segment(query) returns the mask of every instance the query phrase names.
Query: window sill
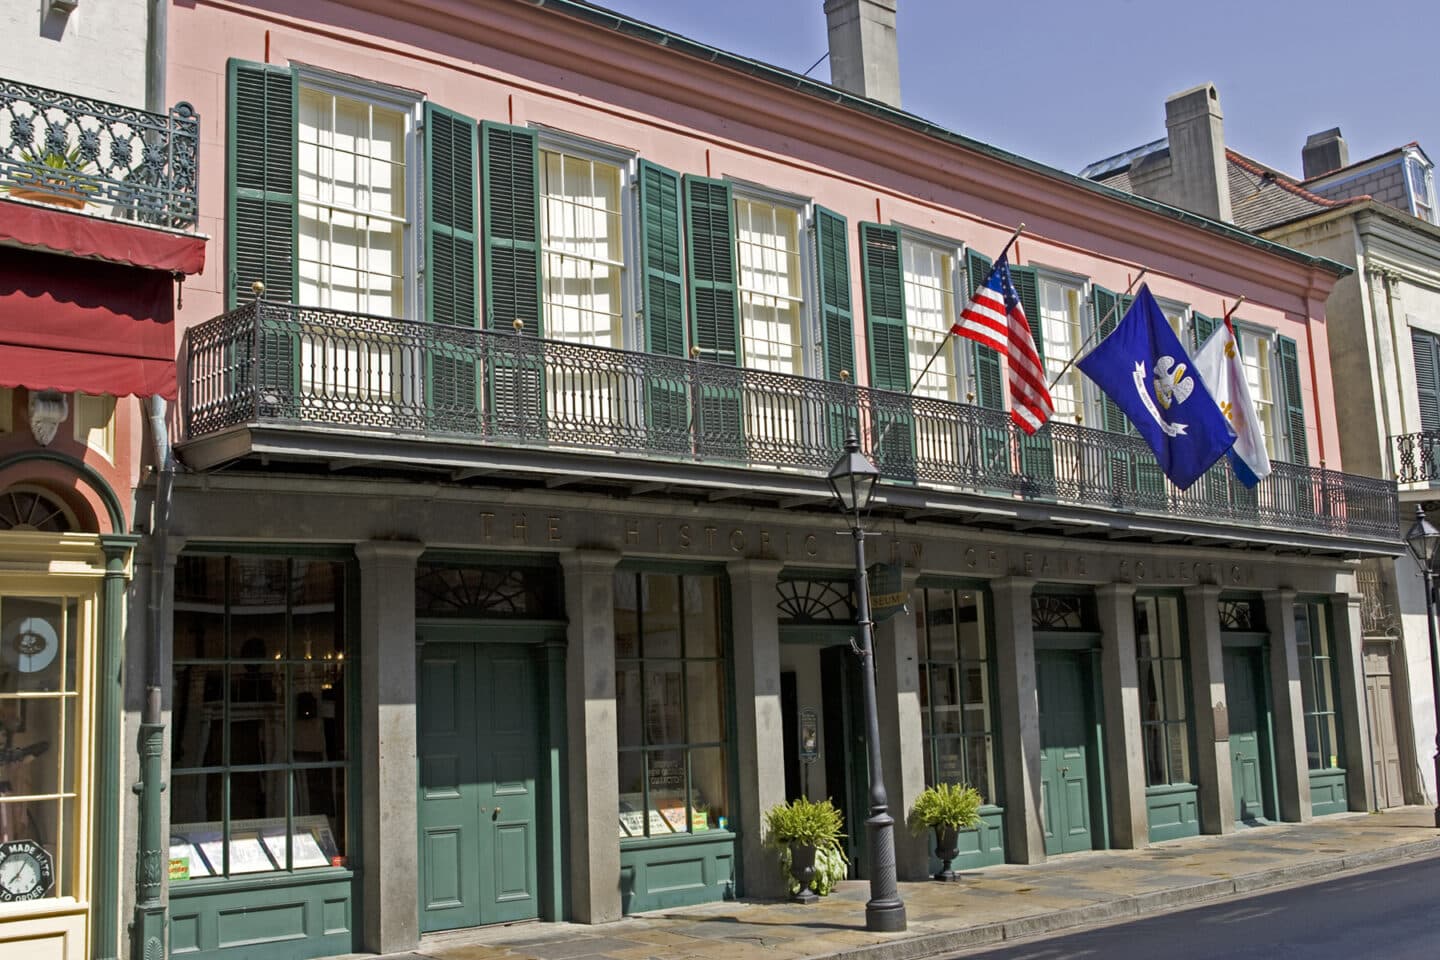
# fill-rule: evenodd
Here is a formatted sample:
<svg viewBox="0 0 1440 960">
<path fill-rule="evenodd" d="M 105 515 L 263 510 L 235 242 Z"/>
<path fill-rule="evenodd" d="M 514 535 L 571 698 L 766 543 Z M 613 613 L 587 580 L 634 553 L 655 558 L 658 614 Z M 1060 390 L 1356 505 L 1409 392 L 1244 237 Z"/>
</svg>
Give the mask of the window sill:
<svg viewBox="0 0 1440 960">
<path fill-rule="evenodd" d="M 234 892 L 284 886 L 294 886 L 352 880 L 355 873 L 351 868 L 318 867 L 295 871 L 274 871 L 226 878 L 212 877 L 170 881 L 170 898 L 177 899 L 219 892 Z"/>
<path fill-rule="evenodd" d="M 694 844 L 712 842 L 733 842 L 737 836 L 736 831 L 713 828 L 708 830 L 691 833 L 657 837 L 629 838 L 620 838 L 621 849 L 637 847 L 651 848 L 673 846 L 684 846 Z"/>
</svg>

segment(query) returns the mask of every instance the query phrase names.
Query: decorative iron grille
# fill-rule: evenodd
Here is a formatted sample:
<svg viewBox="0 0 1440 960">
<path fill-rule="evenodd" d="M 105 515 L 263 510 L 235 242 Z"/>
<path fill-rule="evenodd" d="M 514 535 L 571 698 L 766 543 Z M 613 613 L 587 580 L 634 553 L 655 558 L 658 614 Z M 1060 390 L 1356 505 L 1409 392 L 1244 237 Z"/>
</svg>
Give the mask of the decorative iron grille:
<svg viewBox="0 0 1440 960">
<path fill-rule="evenodd" d="M 849 581 L 784 580 L 777 582 L 777 617 L 780 622 L 791 625 L 855 625 L 858 618 L 853 596 L 853 584 Z"/>
<path fill-rule="evenodd" d="M 193 439 L 244 424 L 327 426 L 358 432 L 449 438 L 486 444 L 600 451 L 617 455 L 726 464 L 823 476 L 841 452 L 846 430 L 857 429 L 862 447 L 889 481 L 1017 499 L 1085 505 L 1127 512 L 1180 516 L 1235 525 L 1399 540 L 1395 482 L 1282 462 L 1253 490 L 1240 485 L 1223 460 L 1185 492 L 1167 483 L 1144 439 L 1052 421 L 1032 437 L 1016 429 L 1005 412 L 833 382 L 685 359 L 546 340 L 507 331 L 474 329 L 300 307 L 258 300 L 199 325 L 187 333 L 186 433 Z"/>
<path fill-rule="evenodd" d="M 197 220 L 199 119 L 191 104 L 181 102 L 162 115 L 0 78 L 0 178 L 11 196 L 80 209 L 94 207 L 115 218 L 174 228 L 192 228 Z"/>
<path fill-rule="evenodd" d="M 1401 484 L 1426 483 L 1440 480 L 1440 432 L 1431 431 L 1391 436 L 1392 465 L 1396 481 Z"/>
<path fill-rule="evenodd" d="M 1256 632 L 1266 629 L 1262 605 L 1254 598 L 1220 598 L 1219 603 L 1219 623 L 1221 631 Z"/>
</svg>

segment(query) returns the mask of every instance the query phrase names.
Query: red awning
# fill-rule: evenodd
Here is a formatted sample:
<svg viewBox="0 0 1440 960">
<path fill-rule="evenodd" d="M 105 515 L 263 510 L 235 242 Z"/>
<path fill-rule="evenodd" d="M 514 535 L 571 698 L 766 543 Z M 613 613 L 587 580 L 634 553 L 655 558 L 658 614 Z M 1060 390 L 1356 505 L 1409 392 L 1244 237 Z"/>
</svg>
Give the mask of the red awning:
<svg viewBox="0 0 1440 960">
<path fill-rule="evenodd" d="M 0 247 L 0 386 L 119 395 L 157 395 L 173 400 L 177 394 L 172 276 L 168 269 L 157 270 L 10 247 Z"/>
<path fill-rule="evenodd" d="M 204 267 L 206 237 L 174 232 L 129 222 L 108 220 L 58 208 L 0 199 L 0 244 L 45 250 L 71 256 L 98 259 L 150 269 L 190 275 L 199 273 Z"/>
</svg>

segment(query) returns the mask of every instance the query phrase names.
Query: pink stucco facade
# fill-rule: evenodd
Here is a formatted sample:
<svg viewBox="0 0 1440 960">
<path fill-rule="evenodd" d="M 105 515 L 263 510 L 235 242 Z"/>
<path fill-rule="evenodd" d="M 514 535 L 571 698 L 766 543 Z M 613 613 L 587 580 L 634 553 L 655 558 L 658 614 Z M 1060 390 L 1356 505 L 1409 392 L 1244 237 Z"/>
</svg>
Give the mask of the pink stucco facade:
<svg viewBox="0 0 1440 960">
<path fill-rule="evenodd" d="M 1216 317 L 1243 295 L 1241 317 L 1298 342 L 1311 462 L 1340 470 L 1323 304 L 1336 277 L 1325 271 L 1053 176 L 732 70 L 520 2 L 433 0 L 404 5 L 405 19 L 386 15 L 395 5 L 370 1 L 309 3 L 304 21 L 289 16 L 287 3 L 198 0 L 170 9 L 169 97 L 192 101 L 202 117 L 201 231 L 211 238 L 206 272 L 188 283 L 181 322 L 192 325 L 224 310 L 226 58 L 281 64 L 302 64 L 416 92 L 420 97 L 478 119 L 542 126 L 623 148 L 677 171 L 742 181 L 815 201 L 849 218 L 854 303 L 863 304 L 855 224 L 865 220 L 916 228 L 993 255 L 1018 222 L 1027 224 L 1014 262 L 1072 274 L 1121 291 L 1143 266 L 1154 294 Z M 864 344 L 863 311 L 856 309 L 857 344 Z"/>
</svg>

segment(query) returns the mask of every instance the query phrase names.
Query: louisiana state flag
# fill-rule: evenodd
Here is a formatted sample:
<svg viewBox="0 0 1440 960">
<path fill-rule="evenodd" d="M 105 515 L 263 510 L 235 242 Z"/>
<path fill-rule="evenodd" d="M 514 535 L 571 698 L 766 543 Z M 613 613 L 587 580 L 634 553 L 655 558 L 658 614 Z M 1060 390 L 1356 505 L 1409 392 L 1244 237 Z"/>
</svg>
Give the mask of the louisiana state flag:
<svg viewBox="0 0 1440 960">
<path fill-rule="evenodd" d="M 1192 362 L 1145 284 L 1141 286 L 1134 303 L 1112 333 L 1076 365 L 1116 403 L 1151 447 L 1164 474 L 1181 490 L 1187 489 L 1235 443 L 1235 433 L 1201 378 L 1194 372 Z"/>
</svg>

